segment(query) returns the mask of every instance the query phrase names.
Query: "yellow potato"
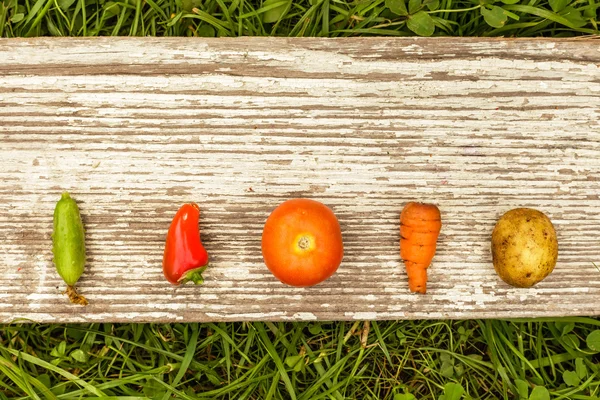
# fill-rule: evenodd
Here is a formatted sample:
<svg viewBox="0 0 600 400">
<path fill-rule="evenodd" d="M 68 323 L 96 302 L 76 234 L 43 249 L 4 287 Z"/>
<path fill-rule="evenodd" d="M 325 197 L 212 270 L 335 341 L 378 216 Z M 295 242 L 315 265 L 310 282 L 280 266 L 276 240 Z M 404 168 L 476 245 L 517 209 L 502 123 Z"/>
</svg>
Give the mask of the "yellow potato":
<svg viewBox="0 0 600 400">
<path fill-rule="evenodd" d="M 556 264 L 558 253 L 558 243 L 554 228 L 549 218 L 543 213 L 533 209 L 525 208 L 518 208 L 506 212 L 498 221 L 492 233 L 492 253 L 494 268 L 502 280 L 513 286 L 526 288 L 534 285 L 542 280 L 552 272 Z"/>
</svg>

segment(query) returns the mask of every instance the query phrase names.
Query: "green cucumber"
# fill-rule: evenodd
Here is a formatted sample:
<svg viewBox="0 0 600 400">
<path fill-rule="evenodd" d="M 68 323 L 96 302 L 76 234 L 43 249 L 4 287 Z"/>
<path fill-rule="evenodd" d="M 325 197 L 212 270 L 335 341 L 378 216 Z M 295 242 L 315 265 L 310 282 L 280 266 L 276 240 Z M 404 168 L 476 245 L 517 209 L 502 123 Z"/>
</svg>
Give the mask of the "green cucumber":
<svg viewBox="0 0 600 400">
<path fill-rule="evenodd" d="M 85 298 L 77 293 L 74 286 L 82 275 L 84 271 L 86 257 L 85 238 L 85 233 L 78 206 L 76 202 L 70 196 L 68 192 L 63 192 L 61 198 L 56 205 L 54 212 L 54 231 L 52 235 L 53 245 L 54 263 L 58 273 L 67 285 L 66 293 L 73 304 L 86 305 L 89 304 Z"/>
</svg>

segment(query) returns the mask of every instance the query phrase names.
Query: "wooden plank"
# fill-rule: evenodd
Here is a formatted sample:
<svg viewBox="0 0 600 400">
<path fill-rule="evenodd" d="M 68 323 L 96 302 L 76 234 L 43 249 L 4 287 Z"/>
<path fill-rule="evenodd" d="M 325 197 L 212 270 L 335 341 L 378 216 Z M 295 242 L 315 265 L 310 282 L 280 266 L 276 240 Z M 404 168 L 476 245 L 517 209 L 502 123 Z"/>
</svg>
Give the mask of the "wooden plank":
<svg viewBox="0 0 600 400">
<path fill-rule="evenodd" d="M 592 264 L 600 261 L 600 40 L 376 39 L 276 39 L 254 38 L 204 40 L 176 38 L 39 39 L 0 40 L 0 321 L 22 318 L 46 322 L 122 321 L 310 320 L 520 317 L 600 314 L 600 271 Z M 343 229 L 346 254 L 338 273 L 321 285 L 303 289 L 287 287 L 275 280 L 262 263 L 260 244 L 262 225 L 272 208 L 291 197 L 310 197 L 324 202 L 336 212 Z M 551 217 L 559 235 L 560 255 L 554 273 L 533 289 L 513 289 L 498 279 L 491 264 L 490 235 L 496 219 L 508 209 L 520 206 L 539 208 Z M 212 259 L 203 287 L 172 287 L 162 277 L 161 262 L 165 232 L 178 205 L 190 201 L 201 203 L 203 239 Z M 91 303 L 84 308 L 68 304 L 51 260 L 52 212 L 62 190 L 69 190 L 79 202 L 87 226 L 88 267 L 78 286 Z M 430 270 L 427 296 L 410 294 L 398 249 L 400 208 L 409 200 L 439 203 L 444 221 L 438 251 Z"/>
</svg>

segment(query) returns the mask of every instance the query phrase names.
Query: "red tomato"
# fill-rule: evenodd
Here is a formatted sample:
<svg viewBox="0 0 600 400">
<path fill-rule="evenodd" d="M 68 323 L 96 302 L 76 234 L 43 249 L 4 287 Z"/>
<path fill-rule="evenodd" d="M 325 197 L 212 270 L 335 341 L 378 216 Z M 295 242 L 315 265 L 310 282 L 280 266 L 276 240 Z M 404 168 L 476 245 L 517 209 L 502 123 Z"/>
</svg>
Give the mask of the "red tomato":
<svg viewBox="0 0 600 400">
<path fill-rule="evenodd" d="M 312 286 L 325 280 L 335 273 L 343 258 L 343 244 L 340 226 L 337 219 L 332 210 L 320 202 L 308 199 L 293 199 L 284 202 L 275 209 L 268 218 L 265 224 L 262 237 L 262 252 L 265 263 L 274 276 L 284 283 L 294 286 Z"/>
</svg>

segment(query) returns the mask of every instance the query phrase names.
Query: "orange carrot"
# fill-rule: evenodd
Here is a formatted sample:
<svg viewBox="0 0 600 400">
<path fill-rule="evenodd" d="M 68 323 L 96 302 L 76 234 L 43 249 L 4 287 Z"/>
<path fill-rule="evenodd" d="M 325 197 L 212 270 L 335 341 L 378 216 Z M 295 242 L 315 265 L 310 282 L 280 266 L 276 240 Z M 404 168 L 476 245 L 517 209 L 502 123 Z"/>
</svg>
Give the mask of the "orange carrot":
<svg viewBox="0 0 600 400">
<path fill-rule="evenodd" d="M 400 254 L 405 264 L 408 277 L 409 288 L 411 292 L 426 293 L 427 274 L 427 270 L 434 256 L 436 249 L 436 244 L 441 228 L 441 216 L 437 205 L 412 202 L 408 202 L 402 211 L 400 217 Z"/>
</svg>

